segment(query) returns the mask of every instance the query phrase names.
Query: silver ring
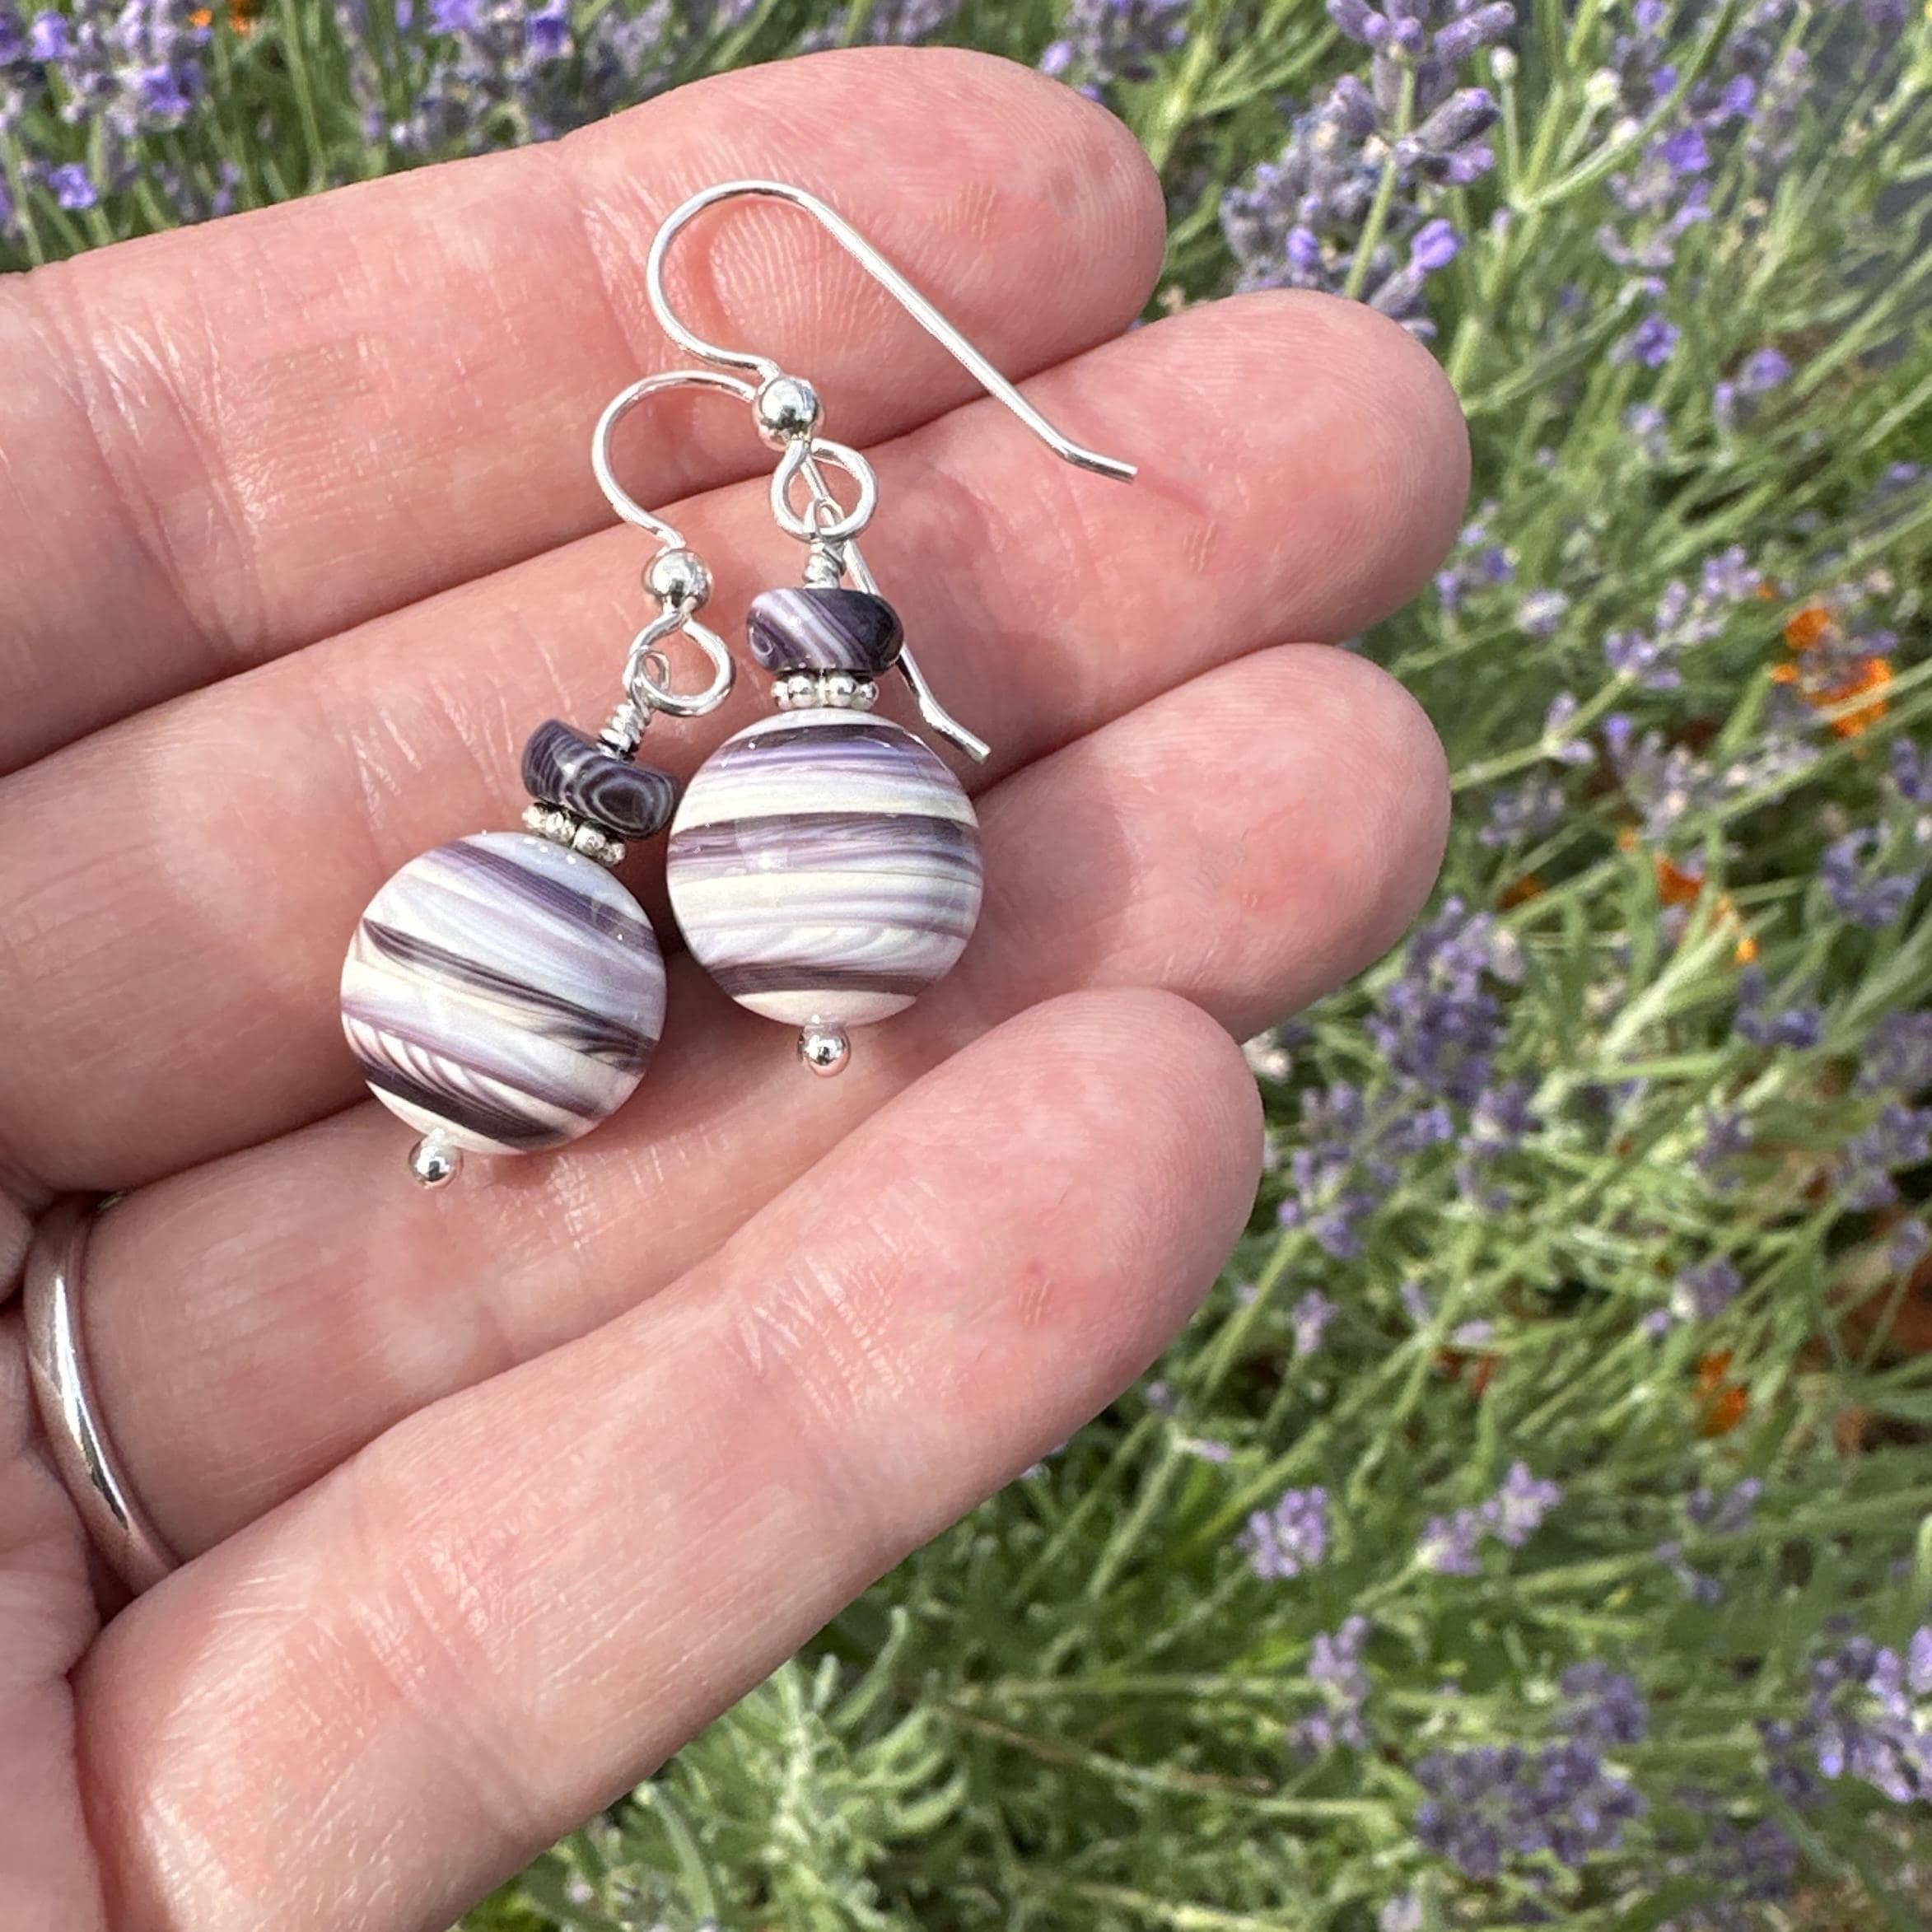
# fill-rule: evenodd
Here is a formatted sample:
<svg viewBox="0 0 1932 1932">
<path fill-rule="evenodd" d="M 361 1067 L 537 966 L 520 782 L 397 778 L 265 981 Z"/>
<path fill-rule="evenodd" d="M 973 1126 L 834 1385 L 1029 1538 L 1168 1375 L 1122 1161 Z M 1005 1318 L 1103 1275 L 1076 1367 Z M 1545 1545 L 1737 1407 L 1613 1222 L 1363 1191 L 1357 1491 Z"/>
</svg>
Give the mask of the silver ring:
<svg viewBox="0 0 1932 1932">
<path fill-rule="evenodd" d="M 91 1197 L 71 1196 L 58 1202 L 36 1223 L 26 1265 L 24 1296 L 30 1373 L 41 1419 L 57 1469 L 97 1550 L 130 1591 L 138 1595 L 180 1566 L 180 1561 L 116 1471 L 113 1442 L 95 1405 L 84 1348 L 80 1300 L 82 1266 L 99 1204 Z"/>
</svg>

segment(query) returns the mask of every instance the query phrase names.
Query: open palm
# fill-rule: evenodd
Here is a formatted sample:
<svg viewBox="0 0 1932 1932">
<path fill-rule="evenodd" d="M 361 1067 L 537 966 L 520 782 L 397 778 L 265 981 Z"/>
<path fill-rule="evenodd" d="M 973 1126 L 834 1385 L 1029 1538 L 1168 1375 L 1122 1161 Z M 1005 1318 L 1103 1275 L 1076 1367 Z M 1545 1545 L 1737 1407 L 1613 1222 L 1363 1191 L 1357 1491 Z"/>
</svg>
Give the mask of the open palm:
<svg viewBox="0 0 1932 1932">
<path fill-rule="evenodd" d="M 1139 1372 L 1188 1314 L 1242 1225 L 1258 1160 L 1256 1101 L 1234 1042 L 1336 984 L 1390 944 L 1427 890 L 1444 826 L 1440 757 L 1416 707 L 1365 661 L 1324 647 L 1402 602 L 1447 545 L 1466 482 L 1459 420 L 1431 361 L 1392 324 L 1319 297 L 1251 296 L 1132 332 L 1162 254 L 1159 186 L 1125 132 L 1073 93 L 980 55 L 886 50 L 826 55 L 699 85 L 556 147 L 473 161 L 108 252 L 0 287 L 0 1153 L 8 1185 L 0 1274 L 12 1286 L 30 1219 L 63 1191 L 128 1189 L 94 1232 L 84 1304 L 96 1393 L 133 1485 L 186 1565 L 105 1624 L 81 1531 L 33 1427 L 16 1304 L 0 1314 L 0 1855 L 11 1921 L 38 1932 L 396 1932 L 436 1926 L 647 1771 L 892 1563 L 1069 1432 Z M 1057 464 L 795 213 L 748 208 L 681 258 L 679 306 L 700 329 L 764 349 L 819 385 L 833 436 L 875 449 L 884 505 L 867 548 L 944 699 L 997 748 L 977 785 L 989 896 L 962 967 L 825 1085 L 799 1071 L 786 1032 L 745 1015 L 674 959 L 665 1044 L 637 1099 L 581 1146 L 522 1162 L 479 1163 L 435 1197 L 411 1185 L 397 1122 L 364 1097 L 335 1018 L 335 977 L 356 915 L 395 866 L 445 838 L 518 819 L 518 747 L 540 718 L 600 719 L 642 608 L 637 534 L 610 527 L 584 460 L 588 424 L 615 389 L 674 357 L 648 317 L 642 258 L 657 221 L 695 188 L 748 175 L 796 180 L 849 215 L 1072 433 L 1141 462 L 1132 489 Z M 765 506 L 768 464 L 737 412 L 700 398 L 667 403 L 625 446 L 630 487 L 676 515 L 714 565 L 720 628 L 798 562 Z M 657 726 L 649 754 L 685 771 L 760 706 L 745 690 L 702 726 Z M 627 865 L 666 937 L 656 852 Z"/>
</svg>

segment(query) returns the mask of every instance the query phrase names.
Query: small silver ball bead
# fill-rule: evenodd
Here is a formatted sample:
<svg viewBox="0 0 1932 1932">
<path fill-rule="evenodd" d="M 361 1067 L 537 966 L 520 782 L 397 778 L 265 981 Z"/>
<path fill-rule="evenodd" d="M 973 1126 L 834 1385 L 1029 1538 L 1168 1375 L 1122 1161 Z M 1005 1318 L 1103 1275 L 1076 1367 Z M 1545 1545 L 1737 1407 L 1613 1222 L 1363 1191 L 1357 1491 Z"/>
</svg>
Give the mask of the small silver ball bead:
<svg viewBox="0 0 1932 1932">
<path fill-rule="evenodd" d="M 707 567 L 698 556 L 688 549 L 674 548 L 659 553 L 646 567 L 644 577 L 646 589 L 668 606 L 696 609 L 705 604 L 712 590 L 712 578 Z"/>
<path fill-rule="evenodd" d="M 843 1030 L 835 1026 L 812 1025 L 802 1030 L 798 1046 L 799 1057 L 813 1073 L 821 1077 L 833 1077 L 843 1071 L 849 1062 L 851 1051 L 849 1039 Z"/>
<path fill-rule="evenodd" d="M 773 447 L 805 439 L 814 435 L 822 418 L 822 404 L 812 385 L 800 377 L 782 375 L 768 380 L 758 392 L 754 400 L 754 416 L 761 437 Z"/>
<path fill-rule="evenodd" d="M 441 1189 L 454 1179 L 461 1169 L 462 1150 L 434 1132 L 418 1141 L 411 1150 L 408 1164 L 413 1178 L 425 1190 Z"/>
</svg>

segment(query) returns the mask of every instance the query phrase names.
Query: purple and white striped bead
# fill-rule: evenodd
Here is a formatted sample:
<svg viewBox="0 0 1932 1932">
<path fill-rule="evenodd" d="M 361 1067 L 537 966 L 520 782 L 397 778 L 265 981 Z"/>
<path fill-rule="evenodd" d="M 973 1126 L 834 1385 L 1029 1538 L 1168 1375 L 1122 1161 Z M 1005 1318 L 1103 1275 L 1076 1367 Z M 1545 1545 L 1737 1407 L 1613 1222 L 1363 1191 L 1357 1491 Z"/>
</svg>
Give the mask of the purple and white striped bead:
<svg viewBox="0 0 1932 1932">
<path fill-rule="evenodd" d="M 660 950 L 646 917 L 632 896 L 599 864 L 542 838 L 517 833 L 485 833 L 436 848 L 405 865 L 376 894 L 357 926 L 343 970 L 341 995 L 343 1029 L 375 1098 L 410 1125 L 459 1146 L 489 1153 L 530 1152 L 560 1146 L 591 1130 L 623 1103 L 641 1080 L 662 1029 L 666 984 Z"/>
<path fill-rule="evenodd" d="M 953 967 L 971 935 L 981 906 L 982 876 L 976 818 L 961 786 L 938 756 L 912 734 L 879 717 L 823 707 L 765 718 L 726 742 L 691 779 L 673 822 L 666 861 L 670 898 L 690 950 L 727 993 L 754 1012 L 802 1027 L 842 1028 L 882 1020 L 900 1010 Z"/>
<path fill-rule="evenodd" d="M 753 656 L 762 667 L 777 673 L 843 672 L 869 680 L 883 676 L 898 658 L 903 639 L 901 621 L 893 606 L 875 594 L 852 587 L 808 586 L 768 589 L 753 600 L 747 614 L 747 637 Z"/>
</svg>

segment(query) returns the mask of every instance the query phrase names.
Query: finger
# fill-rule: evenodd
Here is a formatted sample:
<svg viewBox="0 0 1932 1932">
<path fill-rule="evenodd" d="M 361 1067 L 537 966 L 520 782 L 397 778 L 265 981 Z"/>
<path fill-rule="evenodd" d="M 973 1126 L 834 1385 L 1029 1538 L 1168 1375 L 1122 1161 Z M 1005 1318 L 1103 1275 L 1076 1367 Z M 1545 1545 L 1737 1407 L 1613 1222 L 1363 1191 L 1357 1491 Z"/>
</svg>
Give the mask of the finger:
<svg viewBox="0 0 1932 1932">
<path fill-rule="evenodd" d="M 1038 1001 L 1073 989 L 1141 985 L 1183 995 L 1240 1037 L 1323 992 L 1390 945 L 1429 890 L 1447 819 L 1442 758 L 1425 719 L 1397 684 L 1360 660 L 1309 646 L 1270 652 L 1193 683 L 996 786 L 982 802 L 990 894 L 980 930 L 954 977 L 888 1027 L 862 1034 L 852 1068 L 829 1087 L 802 1076 L 786 1040 L 688 972 L 673 987 L 679 1021 L 642 1102 L 555 1163 L 471 1169 L 451 1192 L 427 1202 L 405 1178 L 397 1123 L 375 1106 L 133 1196 L 106 1216 L 91 1245 L 88 1290 L 96 1382 L 133 1479 L 175 1547 L 203 1549 L 303 1486 L 411 1412 L 592 1329 L 692 1266 L 906 1083 L 978 1033 Z"/>
<path fill-rule="evenodd" d="M 68 1678 L 97 1628 L 85 1543 L 72 1506 L 37 1438 L 23 1323 L 16 1311 L 0 1310 L 0 1872 L 5 1873 L 9 1913 L 17 1925 L 59 1932 L 95 1925 L 91 1855 L 84 1818 L 71 1773 L 74 1748 L 73 1712 Z"/>
<path fill-rule="evenodd" d="M 15 1034 L 0 1132 L 50 1184 L 124 1184 L 261 1139 L 349 1102 L 358 1089 L 335 1021 L 335 984 L 346 933 L 381 880 L 414 854 L 453 834 L 516 821 L 519 739 L 546 713 L 594 720 L 607 701 L 625 603 L 601 568 L 569 554 L 545 560 L 92 740 L 0 786 L 0 898 L 16 910 L 0 930 L 0 1008 Z M 1459 512 L 1466 471 L 1459 418 L 1435 365 L 1402 332 L 1363 309 L 1317 298 L 1271 297 L 1197 311 L 1094 352 L 1038 385 L 1050 409 L 1101 398 L 1126 446 L 1168 452 L 1142 485 L 1122 489 L 1045 460 L 994 404 L 959 412 L 880 458 L 895 515 L 880 522 L 878 561 L 946 692 L 1001 745 L 1007 764 L 1039 754 L 1192 674 L 1284 636 L 1338 636 L 1405 600 L 1438 560 Z M 796 570 L 789 540 L 770 534 L 763 485 L 748 484 L 702 508 L 736 595 Z M 748 688 L 737 713 L 705 732 L 660 728 L 652 756 L 685 765 L 761 702 Z M 110 824 L 90 808 L 109 789 L 126 805 Z"/>
<path fill-rule="evenodd" d="M 1012 1023 L 936 1071 L 861 1129 L 677 1289 L 595 1335 L 406 1423 L 306 1498 L 166 1582 L 111 1626 L 81 1674 L 82 1746 L 119 1923 L 226 1930 L 434 1926 L 624 1788 L 772 1668 L 874 1577 L 1067 1434 L 1145 1367 L 1203 1292 L 1241 1227 L 1258 1174 L 1260 1123 L 1251 1079 L 1226 1035 L 1180 1000 L 1125 992 L 1057 1001 Z"/>
<path fill-rule="evenodd" d="M 700 82 L 562 142 L 395 178 L 86 257 L 0 289 L 0 446 L 35 459 L 0 466 L 0 608 L 8 614 L 0 683 L 27 698 L 0 715 L 0 771 L 114 717 L 562 542 L 608 520 L 584 460 L 590 427 L 607 396 L 641 372 L 684 362 L 647 311 L 643 259 L 661 217 L 697 189 L 737 176 L 776 177 L 823 192 L 1009 371 L 1027 373 L 1123 328 L 1146 300 L 1162 254 L 1162 203 L 1154 173 L 1122 126 L 1073 93 L 1010 63 L 954 50 L 865 49 L 798 60 Z M 839 436 L 865 441 L 912 425 L 972 393 L 973 381 L 796 209 L 740 205 L 688 237 L 674 260 L 673 296 L 693 327 L 782 359 L 822 385 Z M 627 477 L 655 503 L 758 463 L 740 411 L 699 400 L 658 412 L 637 439 Z"/>
</svg>

